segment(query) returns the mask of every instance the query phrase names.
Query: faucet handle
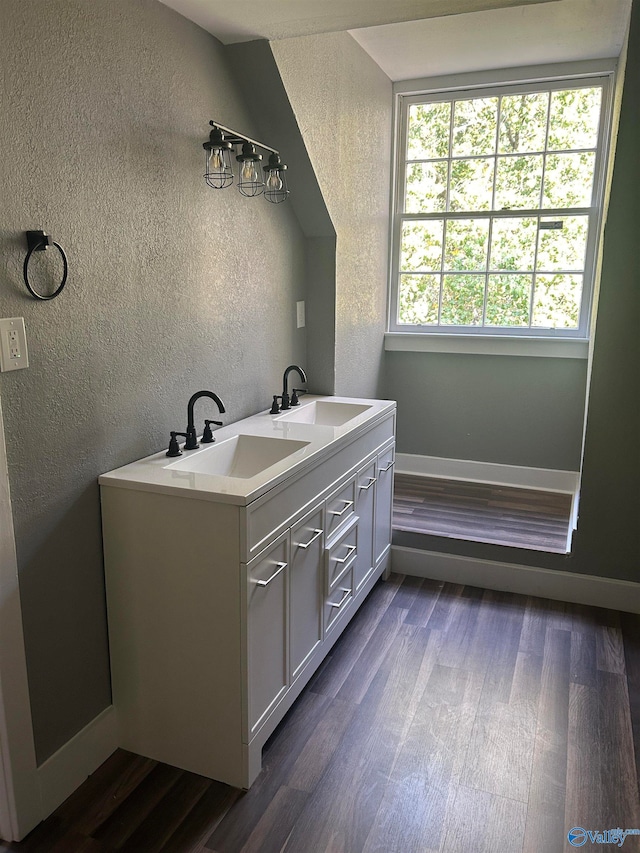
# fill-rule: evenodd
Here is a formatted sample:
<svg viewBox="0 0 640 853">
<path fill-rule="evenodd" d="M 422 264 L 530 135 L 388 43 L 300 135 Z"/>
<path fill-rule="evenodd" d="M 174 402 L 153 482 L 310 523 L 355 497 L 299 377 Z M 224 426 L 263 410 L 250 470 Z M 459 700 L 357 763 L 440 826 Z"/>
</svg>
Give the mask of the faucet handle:
<svg viewBox="0 0 640 853">
<path fill-rule="evenodd" d="M 280 407 L 277 400 L 281 398 L 277 395 L 273 395 L 273 401 L 272 406 L 270 410 L 270 414 L 278 414 L 280 411 Z"/>
<path fill-rule="evenodd" d="M 191 450 L 199 448 L 195 427 L 187 426 L 186 439 L 184 447 L 185 450 Z"/>
<path fill-rule="evenodd" d="M 182 455 L 177 439 L 177 436 L 184 436 L 186 439 L 188 434 L 174 431 L 170 431 L 170 440 L 168 449 L 166 453 L 166 457 L 176 457 Z"/>
<path fill-rule="evenodd" d="M 307 389 L 293 389 L 290 401 L 291 407 L 299 405 L 299 397 L 307 393 Z"/>
<path fill-rule="evenodd" d="M 202 435 L 201 442 L 204 443 L 211 443 L 215 441 L 210 425 L 213 424 L 218 426 L 222 426 L 222 421 L 210 420 L 205 419 L 205 428 Z"/>
</svg>

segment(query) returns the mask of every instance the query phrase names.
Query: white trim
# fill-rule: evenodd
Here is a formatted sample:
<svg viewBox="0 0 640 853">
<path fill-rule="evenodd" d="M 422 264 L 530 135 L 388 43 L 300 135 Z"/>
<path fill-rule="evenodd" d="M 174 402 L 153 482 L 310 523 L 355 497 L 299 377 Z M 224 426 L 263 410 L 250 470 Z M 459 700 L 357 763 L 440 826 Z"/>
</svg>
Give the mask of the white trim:
<svg viewBox="0 0 640 853">
<path fill-rule="evenodd" d="M 118 747 L 118 739 L 115 709 L 109 706 L 39 767 L 37 772 L 41 795 L 43 816 L 48 816 L 94 772 Z"/>
<path fill-rule="evenodd" d="M 575 494 L 579 484 L 579 472 L 518 466 L 502 464 L 400 453 L 396 453 L 396 473 L 400 473 L 509 486 L 514 487 Z"/>
<path fill-rule="evenodd" d="M 499 335 L 426 334 L 422 332 L 390 332 L 385 334 L 385 351 L 392 351 L 466 353 L 471 354 L 587 359 L 589 350 L 589 341 L 583 338 L 515 337 Z"/>
<path fill-rule="evenodd" d="M 516 68 L 503 68 L 474 72 L 469 72 L 452 75 L 444 75 L 397 82 L 393 84 L 393 95 L 422 94 L 426 92 L 444 92 L 529 82 L 533 83 L 558 80 L 569 77 L 589 77 L 615 73 L 619 61 L 616 57 L 602 59 L 561 63 L 554 63 Z"/>
<path fill-rule="evenodd" d="M 640 613 L 640 584 L 621 580 L 498 562 L 467 557 L 419 550 L 397 546 L 391 548 L 393 573 L 422 577 L 491 589 L 635 613 Z"/>
<path fill-rule="evenodd" d="M 43 818 L 36 775 L 36 762 L 28 684 L 13 523 L 1 402 L 0 400 L 0 749 L 3 776 L 0 780 L 0 796 L 2 800 L 2 836 L 5 841 L 20 840 Z"/>
</svg>

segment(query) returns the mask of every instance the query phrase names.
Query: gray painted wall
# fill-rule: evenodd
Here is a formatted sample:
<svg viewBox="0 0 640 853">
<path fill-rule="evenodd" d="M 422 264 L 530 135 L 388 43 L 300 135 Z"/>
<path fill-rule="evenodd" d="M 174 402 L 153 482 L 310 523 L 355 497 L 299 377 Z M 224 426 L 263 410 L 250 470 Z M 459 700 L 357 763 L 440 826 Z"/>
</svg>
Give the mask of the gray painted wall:
<svg viewBox="0 0 640 853">
<path fill-rule="evenodd" d="M 587 360 L 414 352 L 386 352 L 385 396 L 395 398 L 398 403 L 397 439 L 399 452 L 449 458 L 575 471 L 579 470 L 585 399 Z"/>
<path fill-rule="evenodd" d="M 309 388 L 318 393 L 335 394 L 335 361 L 336 273 L 336 237 L 310 237 L 306 243 L 306 272 L 307 294 L 306 304 L 307 326 L 307 359 L 310 366 L 309 381 Z"/>
<path fill-rule="evenodd" d="M 347 32 L 287 39 L 273 42 L 272 49 L 336 233 L 335 394 L 380 397 L 383 360 L 383 337 L 386 321 L 392 86 L 388 78 Z"/>
<path fill-rule="evenodd" d="M 633 1 L 625 77 L 607 223 L 605 229 L 597 323 L 593 351 L 583 463 L 579 522 L 572 555 L 572 569 L 587 573 L 640 581 L 640 537 L 638 521 L 640 486 L 640 408 L 638 404 L 640 355 L 640 334 L 638 328 L 640 313 L 640 293 L 637 252 L 640 227 L 640 158 L 638 154 L 640 137 L 640 2 Z"/>
<path fill-rule="evenodd" d="M 306 318 L 307 346 L 305 368 L 307 372 L 309 389 L 317 393 L 333 394 L 335 390 L 336 296 L 336 234 L 303 137 L 298 124 L 269 42 L 265 40 L 228 45 L 225 50 L 236 80 L 241 84 L 253 119 L 260 130 L 261 138 L 280 150 L 282 159 L 288 166 L 291 195 L 289 200 L 305 236 Z"/>
<path fill-rule="evenodd" d="M 0 315 L 25 317 L 31 368 L 0 377 L 17 544 L 30 690 L 38 758 L 40 763 L 110 703 L 97 475 L 164 447 L 170 429 L 184 429 L 188 396 L 203 387 L 217 391 L 227 405 L 227 423 L 267 407 L 289 362 L 305 363 L 306 331 L 295 329 L 295 301 L 304 298 L 305 243 L 291 207 L 242 198 L 235 189 L 218 192 L 205 187 L 203 149 L 209 118 L 258 136 L 230 72 L 220 43 L 155 0 L 48 0 L 44 3 L 4 0 L 0 139 L 3 222 L 0 227 Z M 71 266 L 67 288 L 57 300 L 41 304 L 29 297 L 22 282 L 23 230 L 42 227 L 66 248 Z M 199 421 L 212 413 L 203 402 L 195 409 Z"/>
</svg>

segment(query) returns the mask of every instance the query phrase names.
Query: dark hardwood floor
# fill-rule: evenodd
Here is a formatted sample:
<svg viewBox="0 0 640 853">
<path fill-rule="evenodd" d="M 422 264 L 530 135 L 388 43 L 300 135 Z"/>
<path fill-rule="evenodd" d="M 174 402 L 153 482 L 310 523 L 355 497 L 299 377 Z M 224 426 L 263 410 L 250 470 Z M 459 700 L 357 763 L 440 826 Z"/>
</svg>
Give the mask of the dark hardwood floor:
<svg viewBox="0 0 640 853">
<path fill-rule="evenodd" d="M 570 494 L 396 473 L 394 491 L 393 525 L 395 529 L 523 548 L 565 553 L 570 519 L 572 498 Z"/>
<path fill-rule="evenodd" d="M 567 831 L 577 825 L 589 830 L 640 828 L 637 739 L 640 728 L 640 617 L 605 610 L 395 575 L 387 583 L 379 583 L 265 748 L 263 772 L 246 794 L 207 779 L 119 751 L 22 844 L 0 845 L 0 850 L 33 853 L 103 853 L 116 850 L 140 853 L 527 853 L 568 853 Z M 640 851 L 640 836 L 626 838 L 622 850 Z"/>
</svg>

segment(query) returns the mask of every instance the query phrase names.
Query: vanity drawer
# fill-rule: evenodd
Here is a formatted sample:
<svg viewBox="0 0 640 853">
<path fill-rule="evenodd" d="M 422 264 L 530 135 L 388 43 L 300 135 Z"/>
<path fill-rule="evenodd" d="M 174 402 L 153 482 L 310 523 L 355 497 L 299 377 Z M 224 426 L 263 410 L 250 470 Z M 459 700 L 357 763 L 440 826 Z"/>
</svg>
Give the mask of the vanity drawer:
<svg viewBox="0 0 640 853">
<path fill-rule="evenodd" d="M 325 601 L 325 636 L 331 631 L 342 615 L 350 609 L 353 601 L 353 573 L 351 569 L 342 576 L 341 581 L 327 597 Z"/>
<path fill-rule="evenodd" d="M 326 532 L 327 540 L 344 524 L 350 520 L 353 516 L 355 511 L 356 487 L 356 479 L 352 478 L 344 483 L 329 496 L 326 502 Z"/>
<path fill-rule="evenodd" d="M 330 593 L 340 581 L 345 572 L 351 568 L 357 556 L 358 522 L 358 516 L 352 516 L 351 522 L 343 532 L 326 551 L 326 566 L 327 592 Z"/>
</svg>

